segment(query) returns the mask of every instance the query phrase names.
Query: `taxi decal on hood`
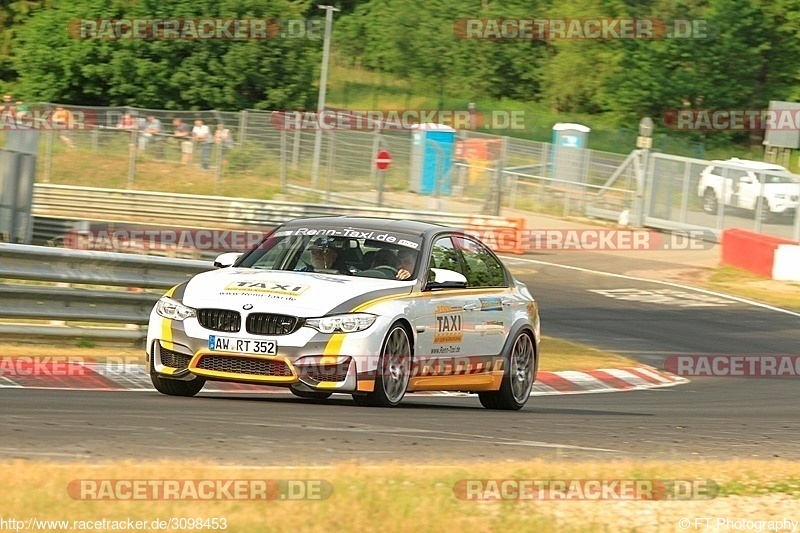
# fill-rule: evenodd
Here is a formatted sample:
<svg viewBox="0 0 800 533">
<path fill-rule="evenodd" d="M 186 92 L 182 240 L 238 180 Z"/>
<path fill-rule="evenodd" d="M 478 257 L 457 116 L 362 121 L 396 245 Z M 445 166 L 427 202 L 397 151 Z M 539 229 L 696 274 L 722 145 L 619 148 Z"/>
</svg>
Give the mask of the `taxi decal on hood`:
<svg viewBox="0 0 800 533">
<path fill-rule="evenodd" d="M 261 279 L 240 279 L 226 284 L 220 294 L 223 295 L 234 295 L 243 294 L 273 298 L 286 299 L 294 300 L 309 288 L 309 286 L 290 282 Z"/>
</svg>

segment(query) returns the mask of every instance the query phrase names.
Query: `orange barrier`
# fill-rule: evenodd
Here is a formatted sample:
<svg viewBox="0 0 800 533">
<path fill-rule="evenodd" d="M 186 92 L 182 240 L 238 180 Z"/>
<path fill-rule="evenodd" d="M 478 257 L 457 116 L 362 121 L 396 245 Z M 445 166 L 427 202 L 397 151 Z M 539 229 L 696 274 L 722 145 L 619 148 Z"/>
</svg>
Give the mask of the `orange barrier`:
<svg viewBox="0 0 800 533">
<path fill-rule="evenodd" d="M 721 242 L 722 248 L 722 263 L 749 271 L 765 277 L 772 277 L 773 272 L 775 252 L 779 245 L 796 243 L 790 240 L 756 233 L 734 228 L 723 230 Z"/>
<path fill-rule="evenodd" d="M 525 225 L 525 218 L 509 217 L 502 219 L 494 218 L 470 217 L 465 232 L 476 236 L 496 252 L 503 253 L 525 254 L 525 241 L 524 237 Z"/>
</svg>

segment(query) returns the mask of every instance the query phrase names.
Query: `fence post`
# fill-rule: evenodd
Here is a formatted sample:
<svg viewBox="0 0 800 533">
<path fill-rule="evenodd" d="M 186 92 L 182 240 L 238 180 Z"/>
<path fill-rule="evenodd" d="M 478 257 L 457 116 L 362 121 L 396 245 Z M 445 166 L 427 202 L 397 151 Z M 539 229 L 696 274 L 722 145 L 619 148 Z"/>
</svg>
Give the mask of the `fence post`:
<svg viewBox="0 0 800 533">
<path fill-rule="evenodd" d="M 135 178 L 136 165 L 137 147 L 137 130 L 133 130 L 130 135 L 129 156 L 129 167 L 127 188 L 130 189 L 134 188 Z"/>
<path fill-rule="evenodd" d="M 334 157 L 334 132 L 329 130 L 328 135 L 329 141 L 328 145 L 328 149 L 327 182 L 326 194 L 325 199 L 328 204 L 331 200 L 332 190 L 333 173 Z"/>
<path fill-rule="evenodd" d="M 631 223 L 635 227 L 643 227 L 644 215 L 644 204 L 645 190 L 649 182 L 647 174 L 647 154 L 648 150 L 644 149 L 639 149 L 638 154 L 639 164 L 636 165 L 637 188 L 632 211 Z"/>
<path fill-rule="evenodd" d="M 245 142 L 247 136 L 248 118 L 248 114 L 247 110 L 243 110 L 240 114 L 239 127 L 239 142 L 240 148 L 244 148 Z"/>
<path fill-rule="evenodd" d="M 224 152 L 223 144 L 224 141 L 219 143 L 215 143 L 216 147 L 216 159 L 215 186 L 214 190 L 216 194 L 218 192 L 218 188 L 222 179 L 223 175 L 223 150 Z"/>
<path fill-rule="evenodd" d="M 584 157 L 583 181 L 581 193 L 581 198 L 579 210 L 582 214 L 586 213 L 588 189 L 591 184 L 590 176 L 591 162 L 593 151 L 594 150 L 586 149 L 586 157 Z"/>
<path fill-rule="evenodd" d="M 506 145 L 508 141 L 508 137 L 502 137 L 501 150 L 501 154 L 497 161 L 496 176 L 496 194 L 492 214 L 495 216 L 499 216 L 501 209 L 502 195 L 504 171 L 503 171 L 506 154 Z"/>
<path fill-rule="evenodd" d="M 292 163 L 292 169 L 296 171 L 298 167 L 300 146 L 301 142 L 301 135 L 302 129 L 298 126 L 295 130 L 294 140 L 293 144 Z"/>
<path fill-rule="evenodd" d="M 50 182 L 51 172 L 52 167 L 53 147 L 53 140 L 55 133 L 51 128 L 45 136 L 45 147 L 44 176 L 44 182 L 46 183 Z"/>
<path fill-rule="evenodd" d="M 376 186 L 377 167 L 374 163 L 380 148 L 381 138 L 377 124 L 374 133 L 371 153 L 370 166 L 370 181 L 371 185 Z M 379 199 L 380 197 L 380 190 L 379 192 Z"/>
<path fill-rule="evenodd" d="M 287 161 L 286 152 L 287 148 L 286 127 L 280 129 L 280 154 L 279 158 L 280 162 L 280 171 L 281 193 L 285 194 L 287 190 Z"/>
<path fill-rule="evenodd" d="M 688 202 L 690 190 L 691 170 L 691 164 L 687 160 L 684 164 L 684 176 L 682 192 L 682 197 L 680 217 L 679 219 L 681 223 L 685 223 L 688 212 Z"/>
<path fill-rule="evenodd" d="M 550 177 L 549 165 L 550 145 L 549 143 L 542 143 L 542 159 L 539 186 L 539 200 L 542 204 L 545 199 L 545 190 L 548 184 L 548 181 Z"/>
</svg>

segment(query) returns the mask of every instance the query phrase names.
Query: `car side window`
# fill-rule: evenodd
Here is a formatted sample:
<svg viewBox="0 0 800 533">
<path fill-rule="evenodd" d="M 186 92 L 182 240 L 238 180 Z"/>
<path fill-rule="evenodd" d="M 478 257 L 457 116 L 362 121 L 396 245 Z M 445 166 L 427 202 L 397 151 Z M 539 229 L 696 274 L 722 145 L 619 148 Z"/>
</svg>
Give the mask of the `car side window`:
<svg viewBox="0 0 800 533">
<path fill-rule="evenodd" d="M 738 170 L 734 169 L 729 169 L 728 173 L 728 177 L 734 180 L 739 180 L 744 177 L 748 176 L 748 175 L 747 171 Z"/>
<path fill-rule="evenodd" d="M 464 274 L 463 270 L 459 261 L 457 252 L 450 237 L 441 237 L 433 243 L 429 265 L 432 268 L 437 268 L 451 270 L 459 273 Z"/>
<path fill-rule="evenodd" d="M 460 237 L 456 239 L 466 267 L 465 277 L 467 277 L 468 287 L 493 287 L 504 286 L 505 282 L 503 269 L 499 262 L 485 246 L 478 242 L 466 237 Z"/>
</svg>

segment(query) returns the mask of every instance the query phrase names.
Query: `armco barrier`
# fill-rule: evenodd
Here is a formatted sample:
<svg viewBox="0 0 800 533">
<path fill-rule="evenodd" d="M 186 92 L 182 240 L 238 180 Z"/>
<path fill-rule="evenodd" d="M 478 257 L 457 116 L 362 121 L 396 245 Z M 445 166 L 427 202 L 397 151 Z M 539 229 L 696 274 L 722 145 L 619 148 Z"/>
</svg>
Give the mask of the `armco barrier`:
<svg viewBox="0 0 800 533">
<path fill-rule="evenodd" d="M 776 280 L 800 282 L 800 245 L 780 244 L 775 251 L 772 278 Z"/>
<path fill-rule="evenodd" d="M 780 245 L 795 244 L 793 241 L 734 228 L 724 230 L 722 234 L 722 263 L 728 265 L 747 270 L 765 277 L 772 277 L 776 251 Z"/>
<path fill-rule="evenodd" d="M 426 221 L 463 229 L 473 217 L 468 213 L 457 213 L 376 207 L 293 203 L 255 199 L 168 193 L 148 191 L 81 187 L 50 184 L 35 184 L 33 211 L 34 216 L 90 221 L 127 222 L 198 228 L 223 229 L 271 229 L 294 218 L 324 216 L 359 216 Z M 490 226 L 507 227 L 514 224 L 503 216 L 480 216 Z"/>
<path fill-rule="evenodd" d="M 176 259 L 132 254 L 75 250 L 47 247 L 0 243 L 0 298 L 0 318 L 14 320 L 15 323 L 0 324 L 0 334 L 4 339 L 23 340 L 44 337 L 55 339 L 140 342 L 145 337 L 145 331 L 127 325 L 146 325 L 150 311 L 163 290 L 187 280 L 196 273 L 214 268 L 210 262 Z M 56 325 L 29 323 L 23 325 L 19 321 L 64 321 Z M 150 292 L 125 290 L 126 287 L 160 289 Z M 66 325 L 67 322 L 89 323 L 93 326 Z M 9 283 L 4 280 L 22 280 L 22 283 Z"/>
</svg>

